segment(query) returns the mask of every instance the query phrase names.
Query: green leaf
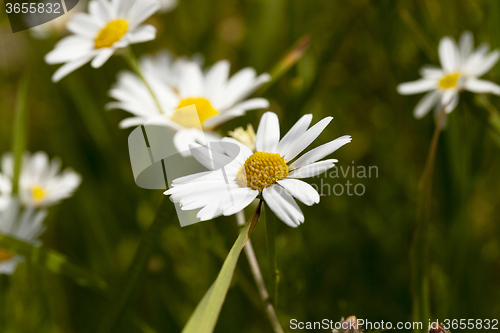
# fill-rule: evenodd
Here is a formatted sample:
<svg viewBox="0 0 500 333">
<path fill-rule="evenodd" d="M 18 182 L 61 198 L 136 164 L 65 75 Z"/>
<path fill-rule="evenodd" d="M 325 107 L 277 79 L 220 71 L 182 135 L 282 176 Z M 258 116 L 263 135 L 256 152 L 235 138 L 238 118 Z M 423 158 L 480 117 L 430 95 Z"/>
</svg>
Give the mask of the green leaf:
<svg viewBox="0 0 500 333">
<path fill-rule="evenodd" d="M 213 332 L 232 279 L 234 272 L 240 253 L 250 236 L 259 218 L 262 200 L 257 209 L 249 220 L 242 229 L 236 241 L 230 251 L 215 281 L 204 296 L 189 319 L 181 333 L 209 333 Z"/>
<path fill-rule="evenodd" d="M 41 266 L 57 274 L 60 274 L 67 277 L 79 285 L 90 288 L 103 293 L 106 290 L 107 286 L 106 282 L 93 274 L 80 267 L 69 262 L 65 256 L 55 251 L 41 247 L 37 247 L 31 244 L 6 235 L 0 234 L 0 248 L 10 251 L 23 256 L 29 261 L 33 263 Z"/>
<path fill-rule="evenodd" d="M 17 194 L 18 190 L 18 184 L 21 171 L 22 157 L 23 154 L 26 149 L 27 137 L 27 96 L 29 75 L 26 75 L 19 83 L 15 115 L 12 136 L 12 142 L 13 146 L 12 151 L 14 155 L 14 168 L 13 181 L 12 194 Z"/>
</svg>

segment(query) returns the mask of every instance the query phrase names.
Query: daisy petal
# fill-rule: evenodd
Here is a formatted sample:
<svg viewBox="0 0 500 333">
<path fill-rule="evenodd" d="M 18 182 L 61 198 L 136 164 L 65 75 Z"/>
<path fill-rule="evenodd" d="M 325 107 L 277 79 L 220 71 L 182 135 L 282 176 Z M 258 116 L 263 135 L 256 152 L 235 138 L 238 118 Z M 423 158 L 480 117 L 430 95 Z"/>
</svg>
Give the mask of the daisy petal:
<svg viewBox="0 0 500 333">
<path fill-rule="evenodd" d="M 130 27 L 130 29 L 134 29 L 138 26 L 144 21 L 160 9 L 160 3 L 156 0 L 136 0 L 129 10 L 127 15 Z"/>
<path fill-rule="evenodd" d="M 291 146 L 287 152 L 284 156 L 288 162 L 292 160 L 300 153 L 310 145 L 321 133 L 324 129 L 331 121 L 334 117 L 326 117 L 317 123 L 308 130 L 297 139 Z"/>
<path fill-rule="evenodd" d="M 132 32 L 128 35 L 128 40 L 132 43 L 139 43 L 149 41 L 155 39 L 156 35 L 156 29 L 154 26 L 150 25 L 144 25 L 139 27 Z"/>
<path fill-rule="evenodd" d="M 279 122 L 278 118 L 276 114 L 272 112 L 265 112 L 260 121 L 258 129 L 256 135 L 256 147 L 257 151 L 265 152 L 274 153 L 278 144 L 280 136 L 279 127 Z"/>
<path fill-rule="evenodd" d="M 308 178 L 313 177 L 319 175 L 324 172 L 333 167 L 337 161 L 336 159 L 330 159 L 310 164 L 301 168 L 294 170 L 288 174 L 288 178 Z"/>
<path fill-rule="evenodd" d="M 400 84 L 397 86 L 397 90 L 399 94 L 406 95 L 416 94 L 436 89 L 436 81 L 434 80 L 425 79 L 421 79 L 419 80 L 413 81 Z"/>
<path fill-rule="evenodd" d="M 235 214 L 243 209 L 252 203 L 254 199 L 258 196 L 259 192 L 260 191 L 248 189 L 237 189 L 239 190 L 234 190 L 229 193 L 232 197 L 231 206 L 224 209 L 223 214 L 225 216 L 229 216 Z"/>
<path fill-rule="evenodd" d="M 79 68 L 88 62 L 89 62 L 92 57 L 93 56 L 87 56 L 71 62 L 66 63 L 57 70 L 56 71 L 52 77 L 52 82 L 57 82 L 70 73 Z"/>
<path fill-rule="evenodd" d="M 282 156 L 285 156 L 288 152 L 289 148 L 293 145 L 298 138 L 306 132 L 312 120 L 312 114 L 306 114 L 299 119 L 294 125 L 285 135 L 280 141 L 277 146 L 276 151 L 278 153 Z"/>
<path fill-rule="evenodd" d="M 90 65 L 94 68 L 98 68 L 100 67 L 113 55 L 114 51 L 112 48 L 105 48 L 99 51 L 99 52 L 92 61 Z"/>
<path fill-rule="evenodd" d="M 477 68 L 474 68 L 472 72 L 475 76 L 480 77 L 482 76 L 493 68 L 498 61 L 500 57 L 500 51 L 496 50 L 494 51 L 493 51 L 482 59 L 482 63 L 478 64 Z"/>
<path fill-rule="evenodd" d="M 470 78 L 466 80 L 465 85 L 465 89 L 472 92 L 477 93 L 490 93 L 498 95 L 500 95 L 500 86 L 490 81 L 485 80 L 481 80 L 474 78 Z"/>
<path fill-rule="evenodd" d="M 443 68 L 446 72 L 455 72 L 459 70 L 460 56 L 458 52 L 458 48 L 455 42 L 452 38 L 448 37 L 443 37 L 440 42 L 439 47 L 439 56 L 441 64 Z"/>
<path fill-rule="evenodd" d="M 344 145 L 351 142 L 352 138 L 348 135 L 345 135 L 318 147 L 310 151 L 303 155 L 290 165 L 290 167 L 292 170 L 308 165 L 317 161 L 332 153 Z"/>
<path fill-rule="evenodd" d="M 295 198 L 299 200 L 305 204 L 309 206 L 313 205 L 315 203 L 319 203 L 320 197 L 317 191 L 309 184 L 303 181 L 296 179 L 284 179 L 277 182 L 279 184 L 286 190 Z"/>
<path fill-rule="evenodd" d="M 433 91 L 428 93 L 419 101 L 415 107 L 414 112 L 414 117 L 418 119 L 422 118 L 423 117 L 429 112 L 432 107 L 436 105 L 439 101 L 440 94 L 439 91 Z"/>
<path fill-rule="evenodd" d="M 462 62 L 462 66 L 464 61 L 471 55 L 474 45 L 474 39 L 472 33 L 469 31 L 465 31 L 467 32 L 463 32 L 460 38 L 459 42 L 460 54 Z"/>
<path fill-rule="evenodd" d="M 282 187 L 276 184 L 264 189 L 262 193 L 266 204 L 277 217 L 281 220 L 288 225 L 292 227 L 296 227 L 304 222 L 304 216 L 302 212 L 297 204 L 291 195 Z"/>
</svg>

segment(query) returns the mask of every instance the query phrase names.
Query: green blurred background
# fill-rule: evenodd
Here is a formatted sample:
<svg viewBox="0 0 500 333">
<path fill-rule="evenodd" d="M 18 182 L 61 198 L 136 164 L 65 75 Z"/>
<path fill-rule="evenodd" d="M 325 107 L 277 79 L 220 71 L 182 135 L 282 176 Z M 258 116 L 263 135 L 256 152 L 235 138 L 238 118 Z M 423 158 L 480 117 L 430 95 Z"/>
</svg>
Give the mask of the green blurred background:
<svg viewBox="0 0 500 333">
<path fill-rule="evenodd" d="M 203 54 L 207 66 L 221 59 L 230 59 L 233 72 L 250 65 L 260 73 L 270 70 L 299 38 L 308 33 L 312 43 L 302 59 L 264 94 L 280 117 L 282 134 L 304 114 L 313 113 L 315 122 L 328 115 L 335 118 L 315 144 L 320 144 L 349 133 L 354 141 L 334 154 L 342 166 L 378 166 L 378 177 L 323 179 L 328 184 L 362 183 L 366 189 L 364 196 L 325 196 L 315 207 L 302 206 L 307 221 L 296 230 L 277 223 L 277 254 L 281 278 L 277 313 L 286 332 L 292 317 L 302 321 L 338 320 L 351 314 L 372 321 L 406 321 L 411 319 L 410 269 L 409 256 L 415 222 L 417 184 L 423 169 L 434 126 L 431 115 L 418 122 L 411 113 L 420 96 L 399 96 L 395 85 L 418 78 L 418 69 L 425 64 L 437 64 L 437 47 L 440 37 L 450 35 L 457 39 L 464 30 L 472 31 L 478 44 L 486 41 L 494 48 L 500 47 L 500 2 L 496 0 L 318 1 L 290 0 L 182 0 L 171 13 L 154 16 L 148 21 L 159 29 L 156 40 L 132 47 L 138 56 L 166 48 L 178 55 Z M 83 183 L 74 196 L 49 211 L 43 245 L 67 255 L 72 262 L 89 269 L 106 280 L 114 293 L 118 292 L 141 237 L 153 219 L 162 197 L 162 191 L 143 190 L 135 185 L 128 157 L 127 137 L 131 130 L 120 130 L 117 123 L 127 115 L 122 111 L 104 111 L 104 106 L 110 99 L 107 94 L 119 71 L 127 67 L 122 58 L 114 57 L 99 70 L 85 66 L 54 85 L 49 79 L 57 67 L 44 64 L 43 57 L 61 37 L 37 40 L 28 31 L 12 34 L 3 8 L 0 14 L 0 154 L 11 149 L 12 126 L 18 81 L 29 72 L 29 128 L 28 149 L 59 157 L 83 176 Z M 430 265 L 432 312 L 438 319 L 500 319 L 500 176 L 500 136 L 491 120 L 498 114 L 499 97 L 463 94 L 458 107 L 451 115 L 438 147 L 432 203 Z M 142 332 L 130 320 L 133 312 L 158 332 L 179 332 L 213 281 L 239 231 L 232 216 L 181 228 L 173 212 L 150 259 L 147 272 L 118 332 Z M 0 312 L 1 332 L 93 332 L 115 302 L 35 265 L 22 263 L 13 276 L 2 278 Z M 242 254 L 215 332 L 271 332 L 246 260 Z M 256 226 L 252 239 L 262 270 L 266 275 L 267 261 L 264 222 Z M 222 125 L 221 133 L 251 123 L 256 127 L 263 111 L 256 111 Z M 486 75 L 491 81 L 500 82 L 500 65 Z"/>
</svg>

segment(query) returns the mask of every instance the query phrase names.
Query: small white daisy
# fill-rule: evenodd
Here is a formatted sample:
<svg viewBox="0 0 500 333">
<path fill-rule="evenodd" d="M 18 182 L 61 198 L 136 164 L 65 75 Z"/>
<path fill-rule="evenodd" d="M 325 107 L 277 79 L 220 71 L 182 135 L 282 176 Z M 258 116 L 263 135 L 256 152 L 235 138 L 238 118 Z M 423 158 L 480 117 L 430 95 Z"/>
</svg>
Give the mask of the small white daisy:
<svg viewBox="0 0 500 333">
<path fill-rule="evenodd" d="M 139 25 L 157 11 L 160 7 L 160 3 L 156 0 L 92 0 L 88 4 L 89 13 L 76 13 L 67 26 L 68 30 L 74 34 L 64 38 L 56 44 L 55 49 L 45 56 L 45 61 L 49 64 L 65 63 L 53 75 L 52 79 L 55 83 L 68 74 L 90 61 L 92 67 L 97 68 L 102 66 L 113 54 L 117 49 L 126 47 L 131 44 L 153 40 L 156 35 L 156 28 L 150 25 Z"/>
<path fill-rule="evenodd" d="M 169 127 L 176 131 L 174 138 L 174 145 L 181 154 L 189 156 L 189 149 L 193 143 L 200 143 L 205 144 L 205 136 L 214 137 L 213 129 L 227 120 L 243 115 L 249 110 L 266 108 L 270 105 L 265 98 L 257 98 L 245 99 L 259 87 L 270 79 L 269 74 L 262 74 L 258 76 L 253 68 L 244 68 L 229 78 L 230 63 L 225 60 L 219 61 L 204 73 L 200 64 L 195 61 L 184 60 L 179 62 L 163 61 L 164 65 L 158 67 L 157 72 L 173 73 L 171 82 L 167 82 L 152 73 L 155 66 L 148 66 L 143 61 L 143 70 L 145 78 L 155 95 L 155 100 L 142 80 L 136 75 L 129 72 L 123 72 L 119 74 L 117 82 L 110 91 L 110 96 L 118 101 L 107 104 L 107 108 L 119 108 L 131 113 L 135 116 L 124 120 L 119 125 L 123 128 L 141 125 L 146 122 Z M 192 105 L 196 107 L 197 116 L 190 116 L 184 107 Z"/>
<path fill-rule="evenodd" d="M 351 141 L 351 136 L 343 136 L 316 148 L 295 159 L 299 154 L 311 144 L 331 121 L 332 117 L 324 118 L 308 130 L 313 115 L 308 114 L 302 117 L 281 140 L 278 117 L 275 113 L 266 112 L 260 122 L 256 136 L 256 152 L 233 138 L 223 138 L 220 142 L 233 144 L 222 154 L 220 149 L 209 151 L 216 161 L 224 161 L 229 155 L 234 157 L 228 162 L 214 164 L 226 164 L 223 168 L 178 178 L 172 182 L 172 187 L 163 194 L 171 196 L 172 201 L 180 204 L 182 210 L 202 209 L 196 214 L 199 219 L 208 220 L 221 215 L 231 215 L 240 211 L 250 204 L 257 196 L 262 195 L 265 202 L 278 218 L 291 227 L 296 227 L 304 221 L 304 216 L 294 198 L 309 206 L 320 201 L 319 193 L 310 185 L 298 179 L 312 177 L 333 167 L 337 160 L 333 159 L 320 160 Z M 238 147 L 240 152 L 236 153 L 234 147 Z"/>
<path fill-rule="evenodd" d="M 439 56 L 442 68 L 436 67 L 423 67 L 420 72 L 422 78 L 416 81 L 399 84 L 397 88 L 398 92 L 405 95 L 428 92 L 415 107 L 414 112 L 415 118 L 421 118 L 427 114 L 432 107 L 436 106 L 436 113 L 445 105 L 447 114 L 455 109 L 459 100 L 459 94 L 462 90 L 466 90 L 477 93 L 489 93 L 500 95 L 500 86 L 492 82 L 478 79 L 490 70 L 497 62 L 500 56 L 498 49 L 489 53 L 489 45 L 484 43 L 475 50 L 473 36 L 470 32 L 463 32 L 458 45 L 450 36 L 442 38 L 439 45 Z"/>
<path fill-rule="evenodd" d="M 68 168 L 60 172 L 61 166 L 61 161 L 55 157 L 51 162 L 45 152 L 38 152 L 32 155 L 26 152 L 23 156 L 23 162 L 19 182 L 19 196 L 22 204 L 28 207 L 44 207 L 53 205 L 66 198 L 71 196 L 81 183 L 81 176 L 77 173 Z M 12 189 L 13 167 L 13 157 L 11 153 L 7 153 L 2 156 L 1 164 L 3 176 L 0 173 L 0 192 L 4 196 L 10 196 Z"/>
<path fill-rule="evenodd" d="M 47 214 L 46 210 L 40 210 L 32 208 L 27 208 L 21 212 L 20 204 L 17 200 L 11 199 L 5 210 L 0 211 L 0 233 L 31 243 L 37 246 L 41 245 L 41 242 L 36 239 L 43 233 L 45 228 L 43 222 Z M 7 250 L 0 248 L 0 274 L 13 274 L 18 264 L 25 259 L 21 256 Z"/>
</svg>

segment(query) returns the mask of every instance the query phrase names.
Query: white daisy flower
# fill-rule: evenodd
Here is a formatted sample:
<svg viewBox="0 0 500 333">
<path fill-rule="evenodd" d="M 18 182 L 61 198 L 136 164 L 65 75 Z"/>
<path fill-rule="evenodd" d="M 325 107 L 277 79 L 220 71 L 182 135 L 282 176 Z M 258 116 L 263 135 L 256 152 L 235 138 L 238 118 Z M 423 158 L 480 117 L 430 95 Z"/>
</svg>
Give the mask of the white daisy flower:
<svg viewBox="0 0 500 333">
<path fill-rule="evenodd" d="M 240 211 L 250 204 L 260 194 L 268 206 L 281 220 L 291 227 L 295 227 L 304 222 L 304 216 L 294 198 L 309 206 L 320 201 L 319 193 L 310 185 L 298 179 L 312 177 L 333 167 L 337 160 L 333 159 L 320 160 L 351 141 L 351 136 L 343 136 L 316 148 L 295 159 L 299 154 L 311 144 L 331 121 L 332 117 L 324 118 L 308 130 L 313 115 L 308 114 L 302 117 L 281 140 L 278 117 L 275 113 L 266 112 L 260 122 L 256 136 L 256 152 L 233 138 L 222 138 L 222 144 L 230 144 L 224 153 L 219 149 L 213 149 L 209 152 L 219 164 L 225 164 L 223 168 L 178 178 L 172 182 L 172 187 L 163 194 L 171 196 L 172 201 L 180 204 L 183 210 L 202 209 L 196 214 L 199 219 L 208 220 L 221 215 L 231 215 Z M 235 158 L 224 162 L 230 155 Z"/>
<path fill-rule="evenodd" d="M 61 166 L 61 161 L 55 157 L 51 162 L 45 152 L 38 152 L 32 155 L 26 152 L 23 156 L 23 162 L 19 182 L 19 196 L 22 204 L 28 207 L 45 207 L 53 205 L 71 196 L 81 183 L 81 176 L 77 173 L 68 168 L 60 172 Z M 14 162 L 12 154 L 8 153 L 2 156 L 1 164 L 3 176 L 0 173 L 0 192 L 5 196 L 11 196 L 12 187 L 13 169 Z"/>
<path fill-rule="evenodd" d="M 466 90 L 477 93 L 492 93 L 500 96 L 500 86 L 492 82 L 478 79 L 490 70 L 497 62 L 500 56 L 500 52 L 497 50 L 489 52 L 489 44 L 483 44 L 474 51 L 474 44 L 473 35 L 469 32 L 464 32 L 461 37 L 458 45 L 452 37 L 445 37 L 441 39 L 439 46 L 439 56 L 442 67 L 423 67 L 420 72 L 422 78 L 416 81 L 399 84 L 397 88 L 399 93 L 404 95 L 428 92 L 415 107 L 413 115 L 417 118 L 421 118 L 427 114 L 432 107 L 436 106 L 437 113 L 444 106 L 446 106 L 445 111 L 449 113 L 454 110 L 458 103 L 459 99 L 459 94 L 462 90 Z"/>
<path fill-rule="evenodd" d="M 89 13 L 77 13 L 67 25 L 68 30 L 74 34 L 64 38 L 56 44 L 55 48 L 45 56 L 45 61 L 49 64 L 65 63 L 53 75 L 52 79 L 55 83 L 68 74 L 90 61 L 92 67 L 97 68 L 102 66 L 113 54 L 117 49 L 126 47 L 131 44 L 153 40 L 156 35 L 156 29 L 150 25 L 139 25 L 157 11 L 160 7 L 160 3 L 156 0 L 94 0 L 89 2 Z"/>
<path fill-rule="evenodd" d="M 257 75 L 253 68 L 244 68 L 229 78 L 230 63 L 225 60 L 219 61 L 204 73 L 200 64 L 194 61 L 184 61 L 178 62 L 164 61 L 164 66 L 160 66 L 158 70 L 172 73 L 173 83 L 169 84 L 152 73 L 151 69 L 144 68 L 144 76 L 155 96 L 155 100 L 142 80 L 136 75 L 129 72 L 123 72 L 119 74 L 118 81 L 112 88 L 109 94 L 118 101 L 107 104 L 107 108 L 119 108 L 131 113 L 135 116 L 124 120 L 119 125 L 123 128 L 141 125 L 146 122 L 169 127 L 176 131 L 174 138 L 174 144 L 178 151 L 185 156 L 189 154 L 189 149 L 193 143 L 205 144 L 207 139 L 218 137 L 211 131 L 217 126 L 230 119 L 243 115 L 249 110 L 266 108 L 270 105 L 265 98 L 257 98 L 245 99 L 259 87 L 270 79 L 270 75 L 266 74 Z M 194 104 L 198 115 L 192 116 L 183 108 Z"/>
<path fill-rule="evenodd" d="M 47 214 L 46 210 L 40 210 L 32 208 L 28 208 L 21 212 L 19 201 L 12 199 L 4 211 L 0 211 L 0 233 L 31 243 L 37 246 L 41 245 L 41 242 L 36 239 L 42 234 L 45 229 L 43 222 Z M 21 256 L 7 250 L 0 248 L 0 274 L 13 274 L 18 264 L 25 259 Z"/>
</svg>

